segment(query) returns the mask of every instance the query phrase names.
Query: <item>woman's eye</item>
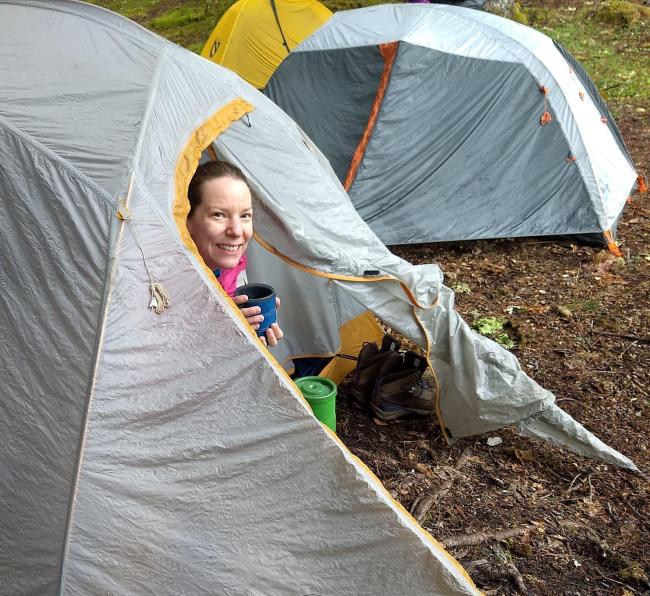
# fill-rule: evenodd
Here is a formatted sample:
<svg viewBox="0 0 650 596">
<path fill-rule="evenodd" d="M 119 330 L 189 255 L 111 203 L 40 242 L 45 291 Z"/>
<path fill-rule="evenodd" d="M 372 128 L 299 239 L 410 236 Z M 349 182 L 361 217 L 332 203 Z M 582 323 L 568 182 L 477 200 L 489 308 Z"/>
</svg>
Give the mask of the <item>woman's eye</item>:
<svg viewBox="0 0 650 596">
<path fill-rule="evenodd" d="M 212 214 L 212 217 L 218 218 L 222 218 L 224 217 L 223 213 L 219 212 L 216 212 Z"/>
<path fill-rule="evenodd" d="M 243 219 L 252 219 L 253 214 L 251 213 L 245 213 L 241 215 L 242 220 Z"/>
</svg>

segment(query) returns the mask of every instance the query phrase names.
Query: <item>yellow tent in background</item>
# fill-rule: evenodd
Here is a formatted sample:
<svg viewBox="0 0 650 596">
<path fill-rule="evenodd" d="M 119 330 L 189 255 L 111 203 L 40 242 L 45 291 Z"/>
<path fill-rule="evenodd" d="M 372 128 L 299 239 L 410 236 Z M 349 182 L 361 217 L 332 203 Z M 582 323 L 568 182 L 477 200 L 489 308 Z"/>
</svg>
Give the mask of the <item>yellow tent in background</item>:
<svg viewBox="0 0 650 596">
<path fill-rule="evenodd" d="M 275 70 L 292 49 L 330 18 L 333 13 L 317 0 L 238 0 L 225 13 L 219 21 L 202 50 L 201 55 L 234 71 L 256 88 L 262 89 Z"/>
</svg>

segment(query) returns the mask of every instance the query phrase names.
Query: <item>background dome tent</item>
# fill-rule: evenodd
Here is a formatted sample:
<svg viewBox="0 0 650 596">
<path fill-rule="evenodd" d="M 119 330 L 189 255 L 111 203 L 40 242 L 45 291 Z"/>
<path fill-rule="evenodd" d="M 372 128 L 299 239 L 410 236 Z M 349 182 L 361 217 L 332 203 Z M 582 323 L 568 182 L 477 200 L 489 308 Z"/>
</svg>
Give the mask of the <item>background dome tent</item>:
<svg viewBox="0 0 650 596">
<path fill-rule="evenodd" d="M 226 10 L 208 39 L 201 53 L 205 57 L 234 71 L 250 84 L 259 89 L 263 88 L 274 71 L 289 52 L 331 17 L 332 12 L 317 0 L 239 0 Z"/>
<path fill-rule="evenodd" d="M 445 5 L 395 4 L 340 12 L 296 48 L 271 78 L 264 92 L 294 119 L 325 154 L 361 216 L 386 244 L 397 244 L 523 236 L 578 235 L 606 244 L 615 252 L 614 229 L 627 199 L 640 182 L 612 117 L 585 72 L 568 53 L 543 34 L 512 21 L 485 12 Z"/>
<path fill-rule="evenodd" d="M 482 9 L 484 4 L 485 4 L 485 0 L 410 0 L 410 2 L 415 3 L 445 4 L 458 6 L 468 8 L 478 9 Z"/>
<path fill-rule="evenodd" d="M 391 498 L 374 475 L 313 417 L 303 399 L 276 359 L 262 345 L 202 262 L 185 228 L 187 185 L 205 147 L 242 167 L 255 187 L 257 243 L 252 248 L 250 278 L 281 287 L 283 327 L 289 336 L 278 356 L 335 353 L 342 337 L 374 322 L 372 312 L 426 349 L 441 384 L 439 415 L 451 433 L 462 436 L 516 423 L 523 434 L 547 438 L 578 452 L 635 470 L 632 461 L 603 444 L 555 405 L 553 396 L 525 376 L 511 353 L 471 331 L 453 309 L 453 293 L 442 285 L 437 265 L 413 266 L 391 254 L 359 217 L 323 156 L 279 108 L 233 74 L 105 10 L 75 2 L 0 1 L 0 62 L 5 100 L 0 106 L 0 285 L 1 469 L 0 565 L 3 591 L 13 594 L 140 593 L 242 592 L 267 593 L 419 593 L 474 594 L 478 592 L 460 565 Z"/>
</svg>

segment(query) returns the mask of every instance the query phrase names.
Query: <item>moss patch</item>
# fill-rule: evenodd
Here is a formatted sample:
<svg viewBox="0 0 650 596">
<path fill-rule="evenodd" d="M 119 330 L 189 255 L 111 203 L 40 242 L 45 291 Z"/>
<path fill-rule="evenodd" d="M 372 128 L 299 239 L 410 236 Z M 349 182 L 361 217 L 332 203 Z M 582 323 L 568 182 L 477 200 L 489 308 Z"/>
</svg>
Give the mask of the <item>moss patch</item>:
<svg viewBox="0 0 650 596">
<path fill-rule="evenodd" d="M 647 19 L 650 10 L 642 6 L 623 0 L 610 0 L 599 5 L 594 14 L 594 19 L 604 24 L 619 27 L 628 27 L 638 22 L 638 21 Z"/>
</svg>

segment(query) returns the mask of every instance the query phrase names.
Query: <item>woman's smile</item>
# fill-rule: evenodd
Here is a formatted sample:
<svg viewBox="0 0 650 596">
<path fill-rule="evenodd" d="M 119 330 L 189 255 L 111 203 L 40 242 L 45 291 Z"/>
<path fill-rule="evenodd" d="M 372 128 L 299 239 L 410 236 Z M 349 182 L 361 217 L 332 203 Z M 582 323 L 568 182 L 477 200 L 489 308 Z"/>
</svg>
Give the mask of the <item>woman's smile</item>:
<svg viewBox="0 0 650 596">
<path fill-rule="evenodd" d="M 217 247 L 228 252 L 234 252 L 242 248 L 245 245 L 241 244 L 235 245 L 217 244 Z"/>
</svg>

